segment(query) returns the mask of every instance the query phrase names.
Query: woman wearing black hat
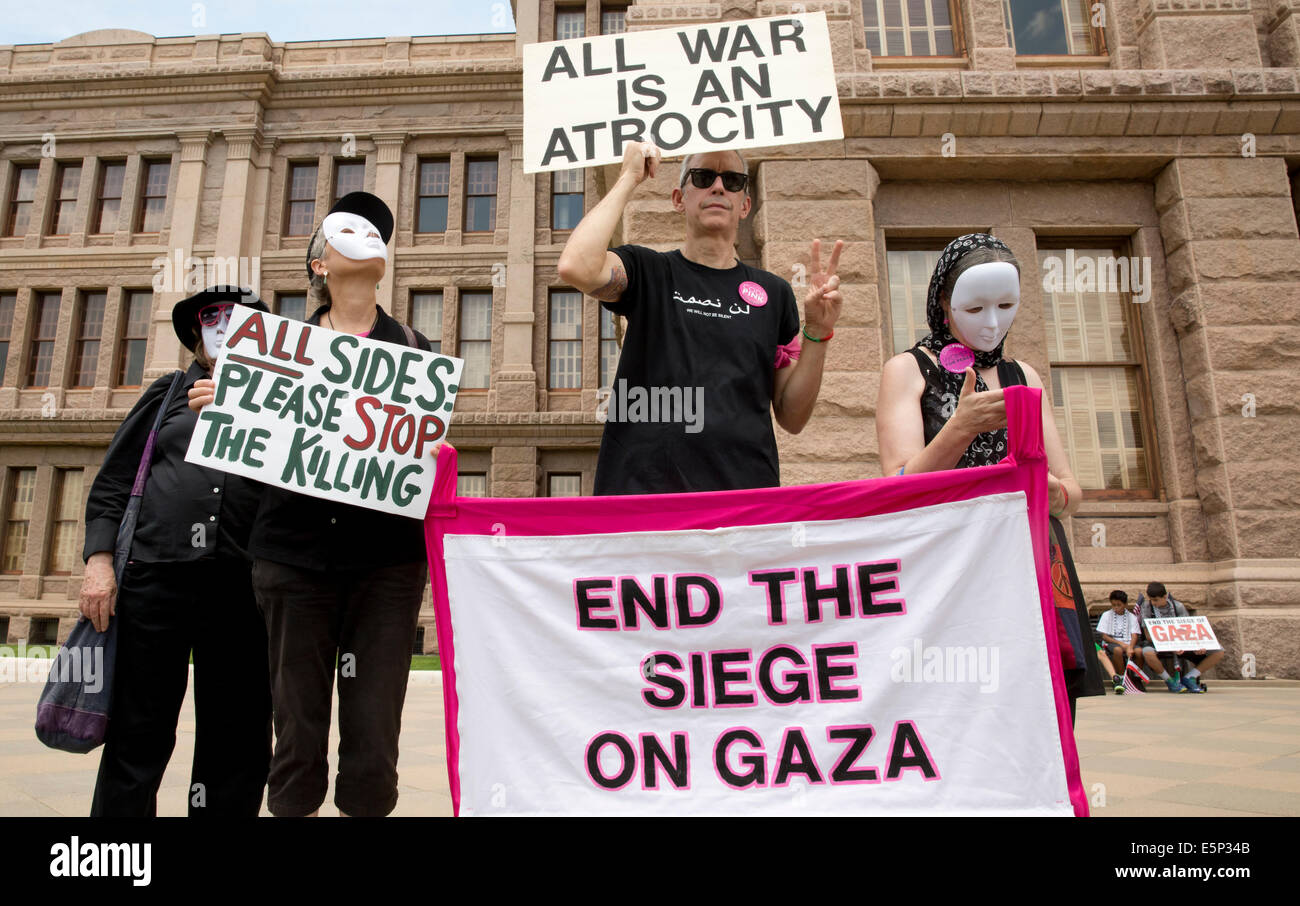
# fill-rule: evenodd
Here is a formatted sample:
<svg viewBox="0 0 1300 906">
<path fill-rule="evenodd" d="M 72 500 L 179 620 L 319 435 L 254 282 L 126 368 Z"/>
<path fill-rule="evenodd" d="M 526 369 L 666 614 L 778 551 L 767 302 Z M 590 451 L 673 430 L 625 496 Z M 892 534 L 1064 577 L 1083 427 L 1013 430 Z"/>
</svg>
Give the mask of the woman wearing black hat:
<svg viewBox="0 0 1300 906">
<path fill-rule="evenodd" d="M 889 359 L 882 372 L 876 414 L 879 451 L 883 474 L 909 474 L 995 464 L 1007 455 L 1006 409 L 1001 388 L 1010 385 L 1044 386 L 1032 366 L 1002 356 L 1002 347 L 1020 304 L 1018 261 L 1004 243 L 987 233 L 961 235 L 944 248 L 929 282 L 926 315 L 931 332 L 912 348 Z M 1100 694 L 1085 603 L 1075 581 L 1073 593 L 1057 588 L 1074 614 L 1058 605 L 1060 643 L 1070 691 L 1071 715 L 1078 694 Z M 1071 470 L 1048 399 L 1044 393 L 1042 423 L 1048 467 L 1049 502 L 1055 547 L 1068 553 L 1060 520 L 1077 508 L 1082 492 Z"/>
<path fill-rule="evenodd" d="M 269 781 L 268 808 L 277 816 L 314 816 L 325 798 L 328 785 L 328 742 L 334 681 L 338 679 L 340 742 L 334 800 L 341 814 L 357 816 L 387 816 L 397 804 L 398 739 L 419 609 L 427 582 L 427 561 L 421 521 L 276 488 L 268 488 L 252 534 L 253 580 L 270 641 L 276 741 Z M 313 235 L 306 254 L 310 290 L 319 305 L 307 322 L 358 336 L 429 350 L 429 340 L 391 318 L 376 302 L 376 289 L 386 270 L 386 247 L 394 226 L 387 204 L 370 193 L 354 192 L 339 199 Z M 191 406 L 200 408 L 214 399 L 210 380 L 191 390 Z"/>
<path fill-rule="evenodd" d="M 152 426 L 175 375 L 161 377 L 145 391 L 116 433 L 90 491 L 86 509 L 85 574 L 79 601 L 81 612 L 102 632 L 113 615 L 119 622 L 110 718 L 92 805 L 92 816 L 153 816 L 156 812 L 156 795 L 172 751 L 192 654 L 195 676 L 195 747 L 188 798 L 189 815 L 258 815 L 270 759 L 270 687 L 266 659 L 266 634 L 252 593 L 248 539 L 262 489 L 258 483 L 184 461 L 197 415 L 186 406 L 186 390 L 210 372 L 235 303 L 268 310 L 253 293 L 238 288 L 212 287 L 175 305 L 172 321 L 179 340 L 196 356 L 170 399 L 154 443 L 150 469 L 122 587 L 117 588 L 112 565 L 116 536 Z"/>
</svg>

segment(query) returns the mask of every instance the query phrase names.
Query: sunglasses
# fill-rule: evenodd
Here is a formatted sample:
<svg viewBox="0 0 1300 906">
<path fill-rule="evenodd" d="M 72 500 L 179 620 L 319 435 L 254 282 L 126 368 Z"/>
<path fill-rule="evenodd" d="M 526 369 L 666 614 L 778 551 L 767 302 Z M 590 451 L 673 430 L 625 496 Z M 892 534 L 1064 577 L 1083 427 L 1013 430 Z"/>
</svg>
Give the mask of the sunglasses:
<svg viewBox="0 0 1300 906">
<path fill-rule="evenodd" d="M 725 171 L 721 172 L 705 168 L 692 168 L 687 171 L 687 177 L 696 188 L 705 189 L 711 187 L 716 179 L 721 175 L 724 189 L 730 192 L 739 192 L 745 189 L 748 181 L 748 174 L 732 171 Z"/>
<path fill-rule="evenodd" d="M 198 312 L 198 316 L 201 326 L 208 327 L 217 326 L 220 322 L 223 316 L 227 315 L 234 307 L 234 303 L 221 303 L 209 305 L 205 307 Z"/>
</svg>

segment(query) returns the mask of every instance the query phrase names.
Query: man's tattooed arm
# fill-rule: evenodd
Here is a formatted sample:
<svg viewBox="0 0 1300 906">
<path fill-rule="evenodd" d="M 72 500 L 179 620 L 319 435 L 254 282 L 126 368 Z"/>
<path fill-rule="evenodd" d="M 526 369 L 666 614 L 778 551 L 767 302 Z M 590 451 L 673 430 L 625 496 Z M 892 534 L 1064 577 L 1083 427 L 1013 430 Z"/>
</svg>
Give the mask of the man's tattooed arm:
<svg viewBox="0 0 1300 906">
<path fill-rule="evenodd" d="M 627 288 L 628 282 L 624 268 L 620 265 L 612 265 L 609 281 L 589 294 L 600 301 L 616 302 Z"/>
</svg>

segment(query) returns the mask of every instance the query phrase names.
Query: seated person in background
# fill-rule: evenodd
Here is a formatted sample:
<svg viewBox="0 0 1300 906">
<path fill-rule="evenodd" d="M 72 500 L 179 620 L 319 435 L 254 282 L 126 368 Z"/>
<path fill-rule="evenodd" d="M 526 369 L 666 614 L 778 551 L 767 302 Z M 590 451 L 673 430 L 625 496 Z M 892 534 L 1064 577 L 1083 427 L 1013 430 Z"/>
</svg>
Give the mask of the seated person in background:
<svg viewBox="0 0 1300 906">
<path fill-rule="evenodd" d="M 1112 675 L 1115 694 L 1123 694 L 1123 677 L 1127 663 L 1137 651 L 1142 632 L 1140 621 L 1128 608 L 1128 597 L 1125 591 L 1116 589 L 1109 596 L 1110 609 L 1102 614 L 1097 625 L 1097 631 L 1102 637 L 1103 662 L 1108 658 L 1107 670 Z"/>
<path fill-rule="evenodd" d="M 1224 650 L 1209 651 L 1202 649 L 1193 652 L 1175 651 L 1175 675 L 1171 677 L 1160 661 L 1148 630 L 1146 630 L 1147 641 L 1143 649 L 1143 656 L 1147 666 L 1163 680 L 1171 692 L 1188 692 L 1199 693 L 1207 691 L 1198 680 L 1202 672 L 1215 666 L 1224 656 Z M 1164 585 L 1159 582 L 1152 582 L 1147 586 L 1146 599 L 1139 598 L 1141 620 L 1145 631 L 1147 621 L 1156 618 L 1184 617 L 1189 615 L 1185 606 L 1168 594 Z M 1181 675 L 1177 658 L 1185 659 L 1192 665 L 1185 675 Z"/>
</svg>

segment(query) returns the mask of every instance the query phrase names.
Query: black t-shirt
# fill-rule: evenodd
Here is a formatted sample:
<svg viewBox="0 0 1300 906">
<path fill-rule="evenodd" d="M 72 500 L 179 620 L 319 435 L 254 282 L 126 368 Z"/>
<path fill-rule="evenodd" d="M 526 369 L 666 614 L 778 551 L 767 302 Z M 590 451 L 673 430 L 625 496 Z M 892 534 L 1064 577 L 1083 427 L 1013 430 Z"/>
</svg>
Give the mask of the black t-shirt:
<svg viewBox="0 0 1300 906">
<path fill-rule="evenodd" d="M 617 303 L 601 303 L 628 321 L 616 377 L 604 415 L 605 425 L 595 479 L 595 494 L 673 493 L 778 486 L 781 480 L 771 416 L 776 348 L 793 340 L 801 323 L 793 291 L 785 279 L 742 263 L 724 270 L 693 263 L 676 250 L 665 254 L 631 244 L 612 249 L 623 262 L 629 283 Z"/>
</svg>

